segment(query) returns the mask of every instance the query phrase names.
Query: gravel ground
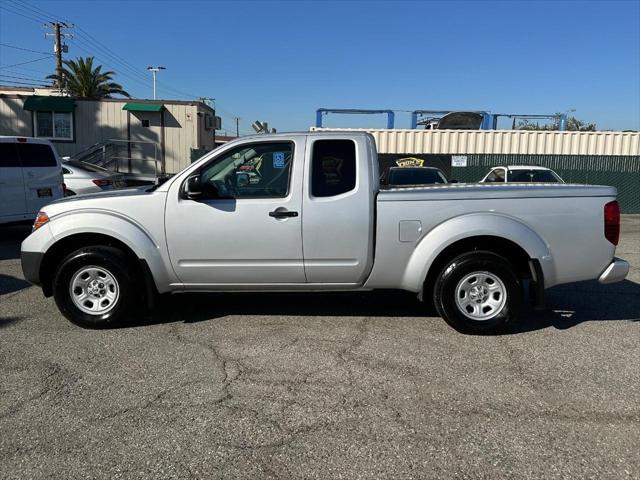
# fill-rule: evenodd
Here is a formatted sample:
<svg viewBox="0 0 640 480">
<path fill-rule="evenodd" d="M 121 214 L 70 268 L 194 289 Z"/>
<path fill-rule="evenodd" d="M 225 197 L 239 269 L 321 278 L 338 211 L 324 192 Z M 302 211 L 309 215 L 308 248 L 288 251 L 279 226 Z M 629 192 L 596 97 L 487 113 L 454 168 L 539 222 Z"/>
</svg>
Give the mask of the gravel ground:
<svg viewBox="0 0 640 480">
<path fill-rule="evenodd" d="M 640 216 L 625 216 L 619 255 L 633 263 L 628 281 L 607 286 L 589 282 L 559 287 L 548 292 L 548 311 L 529 314 L 511 334 L 489 337 L 461 336 L 410 296 L 404 293 L 188 295 L 172 297 L 152 316 L 131 327 L 93 332 L 73 326 L 58 313 L 53 302 L 23 280 L 18 257 L 19 243 L 29 229 L 9 228 L 0 229 L 0 478 L 439 478 L 577 478 L 610 479 L 640 478 Z"/>
</svg>

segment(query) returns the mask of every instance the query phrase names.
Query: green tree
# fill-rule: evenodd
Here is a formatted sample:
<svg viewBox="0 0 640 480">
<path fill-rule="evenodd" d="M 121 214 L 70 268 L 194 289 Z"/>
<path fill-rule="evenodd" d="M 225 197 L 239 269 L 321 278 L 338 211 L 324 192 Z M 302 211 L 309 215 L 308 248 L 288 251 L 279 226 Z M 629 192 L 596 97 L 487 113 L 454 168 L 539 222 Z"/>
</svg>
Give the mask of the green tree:
<svg viewBox="0 0 640 480">
<path fill-rule="evenodd" d="M 513 129 L 522 130 L 555 131 L 559 130 L 560 118 L 560 112 L 555 115 L 557 115 L 551 123 L 540 125 L 538 122 L 534 123 L 526 119 L 519 120 Z M 566 130 L 571 131 L 596 131 L 596 124 L 584 121 L 570 115 L 567 119 Z"/>
<path fill-rule="evenodd" d="M 130 99 L 130 95 L 125 91 L 121 85 L 112 81 L 115 72 L 111 71 L 102 72 L 102 66 L 99 65 L 94 68 L 94 57 L 87 57 L 74 60 L 65 60 L 61 78 L 56 74 L 46 77 L 53 80 L 74 96 L 93 99 L 104 98 L 109 98 L 114 95 L 121 95 Z"/>
</svg>

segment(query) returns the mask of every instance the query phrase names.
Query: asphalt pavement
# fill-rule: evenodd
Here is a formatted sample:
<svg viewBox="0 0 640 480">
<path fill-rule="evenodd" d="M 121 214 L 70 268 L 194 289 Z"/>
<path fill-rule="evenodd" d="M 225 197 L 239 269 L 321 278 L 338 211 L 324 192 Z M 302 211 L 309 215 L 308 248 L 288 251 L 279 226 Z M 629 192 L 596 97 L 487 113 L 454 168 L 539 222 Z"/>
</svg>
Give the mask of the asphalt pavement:
<svg viewBox="0 0 640 480">
<path fill-rule="evenodd" d="M 0 228 L 0 479 L 46 478 L 269 478 L 491 478 L 576 478 L 611 479 L 640 478 L 640 216 L 625 216 L 618 255 L 632 262 L 629 280 L 611 286 L 588 282 L 557 287 L 548 292 L 546 312 L 530 312 L 514 330 L 502 336 L 469 336 L 456 333 L 409 293 L 177 295 L 165 301 L 157 312 L 125 328 L 100 331 L 84 330 L 69 323 L 58 312 L 53 301 L 23 280 L 19 262 L 19 244 L 29 228 Z"/>
</svg>

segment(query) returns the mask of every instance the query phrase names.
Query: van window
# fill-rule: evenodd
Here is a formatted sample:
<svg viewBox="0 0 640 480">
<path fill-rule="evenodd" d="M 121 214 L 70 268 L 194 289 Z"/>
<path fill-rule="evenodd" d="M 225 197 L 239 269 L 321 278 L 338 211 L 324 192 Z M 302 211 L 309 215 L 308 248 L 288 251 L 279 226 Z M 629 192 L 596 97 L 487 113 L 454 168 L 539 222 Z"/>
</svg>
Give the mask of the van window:
<svg viewBox="0 0 640 480">
<path fill-rule="evenodd" d="M 24 167 L 53 167 L 57 166 L 56 158 L 50 146 L 43 144 L 25 143 L 15 144 L 17 145 L 23 168 Z"/>
<path fill-rule="evenodd" d="M 0 143 L 0 167 L 21 167 L 21 163 L 17 153 L 16 144 L 14 143 Z"/>
<path fill-rule="evenodd" d="M 356 156 L 355 143 L 351 140 L 318 140 L 313 143 L 312 166 L 312 177 L 311 194 L 315 197 L 329 197 L 345 193 L 354 189 L 356 184 Z"/>
</svg>

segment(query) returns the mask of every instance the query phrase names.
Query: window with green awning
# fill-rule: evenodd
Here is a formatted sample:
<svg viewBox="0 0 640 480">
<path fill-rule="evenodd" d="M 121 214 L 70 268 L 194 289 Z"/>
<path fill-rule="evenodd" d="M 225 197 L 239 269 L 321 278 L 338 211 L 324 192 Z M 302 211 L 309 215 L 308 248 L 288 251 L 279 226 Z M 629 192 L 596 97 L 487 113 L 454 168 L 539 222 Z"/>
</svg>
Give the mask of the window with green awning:
<svg viewBox="0 0 640 480">
<path fill-rule="evenodd" d="M 67 112 L 73 112 L 75 108 L 75 99 L 67 97 L 45 96 L 29 96 L 25 101 L 23 108 L 30 111 L 44 111 Z"/>
<path fill-rule="evenodd" d="M 124 105 L 122 109 L 124 110 L 136 112 L 161 112 L 165 108 L 163 104 L 143 103 L 129 102 Z"/>
</svg>

